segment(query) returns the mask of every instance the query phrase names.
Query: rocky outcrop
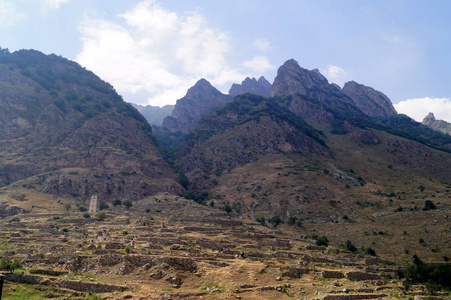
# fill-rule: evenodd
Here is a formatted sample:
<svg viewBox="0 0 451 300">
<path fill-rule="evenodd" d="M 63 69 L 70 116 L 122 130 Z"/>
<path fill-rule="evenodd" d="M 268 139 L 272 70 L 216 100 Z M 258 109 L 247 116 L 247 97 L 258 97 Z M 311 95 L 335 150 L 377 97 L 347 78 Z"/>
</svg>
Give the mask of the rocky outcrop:
<svg viewBox="0 0 451 300">
<path fill-rule="evenodd" d="M 233 84 L 228 93 L 230 96 L 234 97 L 241 94 L 250 93 L 261 96 L 265 97 L 269 97 L 271 92 L 271 84 L 262 76 L 257 81 L 254 77 L 252 79 L 248 77 L 240 84 Z"/>
<path fill-rule="evenodd" d="M 200 79 L 194 86 L 190 88 L 185 96 L 178 100 L 172 112 L 171 116 L 166 117 L 163 121 L 162 128 L 172 133 L 177 132 L 188 133 L 193 130 L 196 122 L 202 117 L 216 109 L 224 105 L 232 99 L 230 96 L 223 94 L 215 88 L 205 79 Z"/>
<path fill-rule="evenodd" d="M 292 96 L 288 104 L 290 110 L 299 116 L 305 119 L 323 123 L 331 123 L 335 116 L 331 113 L 330 108 L 338 112 L 345 112 L 348 114 L 362 114 L 349 97 L 340 91 L 340 89 L 333 85 L 328 83 L 327 79 L 316 69 L 311 71 L 300 67 L 296 60 L 290 59 L 279 68 L 271 90 L 271 97 L 277 97 Z"/>
<path fill-rule="evenodd" d="M 427 126 L 435 130 L 437 130 L 451 135 L 451 123 L 441 120 L 437 120 L 434 115 L 433 113 L 430 113 L 423 119 L 422 124 Z"/>
<path fill-rule="evenodd" d="M 397 113 L 392 103 L 388 97 L 381 92 L 377 91 L 370 87 L 352 81 L 346 83 L 341 91 L 348 96 L 359 109 L 367 115 L 373 117 L 381 117 L 386 118 Z"/>
<path fill-rule="evenodd" d="M 336 90 L 336 88 L 330 85 L 325 77 L 316 69 L 311 71 L 301 68 L 295 59 L 290 59 L 283 64 L 277 71 L 277 76 L 274 81 L 270 94 L 272 97 L 297 94 L 310 95 L 313 89 L 324 89 L 328 90 L 332 89 Z"/>
</svg>

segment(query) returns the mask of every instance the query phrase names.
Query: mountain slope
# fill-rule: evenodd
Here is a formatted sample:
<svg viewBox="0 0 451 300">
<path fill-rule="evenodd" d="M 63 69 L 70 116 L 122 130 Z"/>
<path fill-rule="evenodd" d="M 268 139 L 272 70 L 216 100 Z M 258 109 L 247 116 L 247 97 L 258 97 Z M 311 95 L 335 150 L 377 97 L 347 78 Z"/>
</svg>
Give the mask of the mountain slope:
<svg viewBox="0 0 451 300">
<path fill-rule="evenodd" d="M 55 55 L 48 56 L 33 50 L 22 50 L 12 53 L 1 53 L 0 58 L 0 104 L 2 108 L 0 115 L 0 187 L 20 183 L 29 189 L 60 196 L 67 196 L 87 198 L 97 193 L 100 199 L 121 198 L 137 198 L 163 191 L 177 192 L 182 190 L 170 168 L 162 158 L 155 145 L 155 141 L 149 124 L 132 106 L 124 102 L 111 86 L 73 62 Z"/>
<path fill-rule="evenodd" d="M 292 229 L 303 234 L 326 235 L 337 244 L 352 240 L 360 246 L 372 245 L 378 253 L 405 260 L 411 257 L 410 253 L 420 252 L 429 259 L 441 260 L 440 248 L 449 253 L 448 241 L 437 237 L 447 235 L 446 219 L 425 207 L 425 200 L 439 204 L 439 208 L 446 216 L 451 210 L 451 184 L 448 170 L 451 166 L 450 140 L 448 136 L 436 132 L 403 115 L 394 114 L 386 117 L 373 118 L 359 109 L 351 98 L 326 81 L 318 72 L 301 69 L 294 61 L 288 61 L 279 71 L 273 85 L 273 98 L 268 99 L 247 94 L 237 97 L 224 107 L 202 118 L 177 154 L 179 168 L 185 172 L 191 192 L 188 196 L 200 202 L 227 209 L 236 215 L 258 220 L 268 226 L 277 226 L 282 222 L 301 221 L 301 229 Z M 359 97 L 360 105 L 366 107 L 374 104 L 372 97 Z M 431 214 L 440 219 L 435 227 L 430 226 Z M 418 244 L 418 235 L 427 243 Z M 426 227 L 429 235 L 423 234 Z"/>
<path fill-rule="evenodd" d="M 360 109 L 367 115 L 373 117 L 382 117 L 386 118 L 397 113 L 392 104 L 389 98 L 382 93 L 371 88 L 355 82 L 351 81 L 346 83 L 341 91 L 352 99 L 355 105 Z"/>
<path fill-rule="evenodd" d="M 295 153 L 303 151 L 314 153 L 327 157 L 331 156 L 321 137 L 321 133 L 311 127 L 284 108 L 279 105 L 276 99 L 267 100 L 259 96 L 247 94 L 237 97 L 223 108 L 205 117 L 197 124 L 196 129 L 188 138 L 184 145 L 177 154 L 179 158 L 178 164 L 186 173 L 192 183 L 190 188 L 203 189 L 214 186 L 215 179 L 210 180 L 210 174 L 218 174 L 239 167 L 247 163 L 258 160 L 260 156 L 271 153 Z"/>
</svg>

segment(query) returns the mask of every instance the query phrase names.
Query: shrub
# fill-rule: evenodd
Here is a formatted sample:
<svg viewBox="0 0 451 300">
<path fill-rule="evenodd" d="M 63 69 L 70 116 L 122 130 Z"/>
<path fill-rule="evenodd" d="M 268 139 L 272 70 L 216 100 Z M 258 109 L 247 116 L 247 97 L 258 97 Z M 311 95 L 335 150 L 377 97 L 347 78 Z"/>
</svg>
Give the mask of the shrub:
<svg viewBox="0 0 451 300">
<path fill-rule="evenodd" d="M 104 202 L 100 202 L 99 206 L 99 210 L 104 210 L 109 208 L 109 206 Z"/>
<path fill-rule="evenodd" d="M 221 209 L 224 211 L 228 213 L 228 215 L 231 211 L 232 213 L 232 208 L 228 203 Z"/>
<path fill-rule="evenodd" d="M 318 246 L 326 246 L 326 248 L 329 244 L 329 241 L 327 237 L 326 236 L 322 236 L 317 239 L 315 244 Z"/>
<path fill-rule="evenodd" d="M 124 249 L 124 250 L 128 255 L 131 251 L 131 247 L 130 246 L 126 246 Z"/>
<path fill-rule="evenodd" d="M 115 206 L 122 205 L 122 201 L 118 199 L 115 199 L 113 202 L 113 206 Z"/>
<path fill-rule="evenodd" d="M 261 225 L 265 225 L 265 218 L 263 217 L 258 217 L 254 220 L 257 220 L 255 221 L 261 224 Z"/>
<path fill-rule="evenodd" d="M 106 215 L 104 212 L 100 212 L 102 213 L 97 214 L 96 218 L 100 221 L 101 221 L 105 220 L 107 216 Z"/>
<path fill-rule="evenodd" d="M 126 200 L 121 203 L 128 209 L 132 207 L 133 205 L 131 201 L 130 200 Z"/>
<path fill-rule="evenodd" d="M 293 216 L 292 216 L 288 218 L 287 223 L 288 225 L 292 226 L 292 225 L 296 224 L 297 221 L 297 217 Z"/>
<path fill-rule="evenodd" d="M 22 268 L 21 262 L 16 258 L 15 257 L 12 261 L 10 258 L 2 258 L 0 261 L 0 270 L 9 271 L 7 272 L 12 272 L 17 269 Z"/>
<path fill-rule="evenodd" d="M 365 253 L 373 256 L 376 256 L 376 251 L 373 249 L 369 247 L 369 249 L 368 247 L 365 251 Z"/>
<path fill-rule="evenodd" d="M 14 217 L 12 218 L 7 222 L 11 222 L 9 223 L 14 222 L 20 222 L 20 218 L 18 217 Z"/>
<path fill-rule="evenodd" d="M 447 289 L 451 288 L 451 264 L 447 263 L 424 263 L 417 255 L 413 255 L 414 265 L 409 267 L 406 273 L 406 283 L 409 285 L 421 283 L 426 285 L 426 288 L 431 292 L 445 288 Z"/>
<path fill-rule="evenodd" d="M 346 242 L 346 246 L 345 246 L 347 250 L 352 252 L 356 252 L 357 250 L 356 246 L 354 245 L 353 244 L 350 240 L 347 240 Z"/>
<path fill-rule="evenodd" d="M 83 216 L 85 218 L 90 218 L 90 214 L 88 213 L 84 213 Z"/>
<path fill-rule="evenodd" d="M 425 211 L 433 209 L 436 209 L 437 208 L 435 204 L 434 205 L 433 201 L 429 200 L 426 200 L 425 203 L 425 205 L 423 209 Z"/>
<path fill-rule="evenodd" d="M 278 225 L 283 223 L 283 220 L 278 216 L 273 216 L 275 217 L 270 217 L 272 218 L 268 219 L 268 223 L 269 221 L 273 226 L 277 227 L 275 226 L 279 226 Z"/>
</svg>

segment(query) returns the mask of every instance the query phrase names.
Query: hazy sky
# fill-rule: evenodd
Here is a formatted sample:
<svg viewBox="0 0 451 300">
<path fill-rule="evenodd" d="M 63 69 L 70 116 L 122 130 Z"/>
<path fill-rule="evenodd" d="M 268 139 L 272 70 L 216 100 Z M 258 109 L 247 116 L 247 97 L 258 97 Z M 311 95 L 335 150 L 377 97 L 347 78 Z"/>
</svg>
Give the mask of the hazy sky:
<svg viewBox="0 0 451 300">
<path fill-rule="evenodd" d="M 277 1 L 255 0 L 17 0 L 0 0 L 0 46 L 14 51 L 20 49 L 36 49 L 48 54 L 54 53 L 76 61 L 113 85 L 126 101 L 143 104 L 160 105 L 176 103 L 199 78 L 205 78 L 223 92 L 227 92 L 232 83 L 240 83 L 246 76 L 257 77 L 263 75 L 272 82 L 280 65 L 290 58 L 297 60 L 302 67 L 309 69 L 318 68 L 329 80 L 342 86 L 346 81 L 353 80 L 384 92 L 392 101 L 399 112 L 405 113 L 420 121 L 431 110 L 437 118 L 451 121 L 451 57 L 451 0 L 422 1 L 408 0 L 328 0 L 281 0 Z"/>
</svg>

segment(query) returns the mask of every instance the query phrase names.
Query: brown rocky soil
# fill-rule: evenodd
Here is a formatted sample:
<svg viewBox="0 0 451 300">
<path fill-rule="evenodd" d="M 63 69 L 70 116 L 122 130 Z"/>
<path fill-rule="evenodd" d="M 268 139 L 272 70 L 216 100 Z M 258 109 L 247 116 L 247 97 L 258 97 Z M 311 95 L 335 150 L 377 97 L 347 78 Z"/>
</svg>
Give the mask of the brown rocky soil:
<svg viewBox="0 0 451 300">
<path fill-rule="evenodd" d="M 410 296 L 422 293 L 421 287 L 415 287 L 406 293 L 400 280 L 396 278 L 396 272 L 400 267 L 379 257 L 357 255 L 334 246 L 324 247 L 315 246 L 314 240 L 267 227 L 246 219 L 230 219 L 226 212 L 166 194 L 136 202 L 129 210 L 120 205 L 106 210 L 107 219 L 101 221 L 96 218 L 83 218 L 79 212 L 52 214 L 21 214 L 13 223 L 3 218 L 0 233 L 1 257 L 19 258 L 24 268 L 6 276 L 5 299 L 16 299 L 14 295 L 25 288 L 33 290 L 43 298 L 64 299 L 280 299 L 406 299 Z"/>
</svg>

